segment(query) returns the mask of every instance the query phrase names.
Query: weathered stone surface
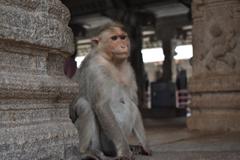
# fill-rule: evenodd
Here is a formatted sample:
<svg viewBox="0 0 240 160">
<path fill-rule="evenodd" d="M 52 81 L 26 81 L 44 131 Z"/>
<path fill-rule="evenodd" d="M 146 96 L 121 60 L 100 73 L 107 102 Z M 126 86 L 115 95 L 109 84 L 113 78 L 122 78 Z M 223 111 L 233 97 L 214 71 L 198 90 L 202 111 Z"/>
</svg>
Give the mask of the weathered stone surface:
<svg viewBox="0 0 240 160">
<path fill-rule="evenodd" d="M 193 73 L 195 76 L 191 79 L 192 83 L 190 83 L 191 92 L 193 93 L 202 92 L 216 92 L 220 91 L 225 92 L 236 92 L 240 90 L 240 78 L 239 74 L 228 73 L 222 74 L 217 74 L 211 73 L 213 74 L 209 74 L 203 75 L 205 74 L 197 75 L 197 76 Z"/>
<path fill-rule="evenodd" d="M 192 10 L 193 8 L 193 47 L 194 51 L 193 64 L 193 77 L 190 82 L 189 86 L 192 94 L 192 105 L 191 103 L 192 116 L 188 118 L 188 126 L 190 129 L 211 130 L 240 130 L 240 124 L 239 126 L 240 116 L 240 59 L 239 55 L 240 45 L 240 11 L 239 13 L 240 4 L 240 0 L 231 0 L 227 1 L 221 0 L 211 0 L 207 1 L 201 0 L 193 0 Z"/>
<path fill-rule="evenodd" d="M 69 118 L 68 111 L 69 104 L 78 91 L 77 84 L 66 78 L 63 73 L 63 67 L 64 57 L 73 53 L 73 39 L 71 31 L 67 25 L 69 21 L 69 12 L 62 4 L 60 0 L 0 0 L 0 85 L 0 159 L 9 160 L 61 160 L 72 160 L 78 158 L 77 142 L 78 144 L 77 131 Z"/>
<path fill-rule="evenodd" d="M 201 0 L 194 0 L 192 7 L 194 27 L 193 28 L 193 36 L 194 60 L 193 67 L 195 76 L 203 74 L 211 74 L 213 73 L 224 74 L 228 73 L 233 74 L 240 72 L 240 58 L 238 55 L 240 47 L 240 29 L 240 25 L 239 0 L 231 0 L 227 1 L 221 0 L 211 0 L 207 1 Z"/>
<path fill-rule="evenodd" d="M 0 23 L 1 21 L 0 30 L 0 39 L 6 40 L 11 40 L 28 43 L 45 47 L 55 48 L 55 49 L 69 53 L 73 53 L 74 49 L 73 39 L 73 35 L 70 28 L 67 26 L 70 19 L 70 14 L 66 7 L 62 4 L 60 0 L 22 0 L 18 1 L 12 0 L 0 0 Z"/>
<path fill-rule="evenodd" d="M 239 123 L 240 111 L 235 109 L 230 108 L 230 109 L 205 109 L 199 109 L 193 108 L 192 111 L 193 116 L 187 120 L 188 125 L 190 128 L 191 129 L 197 129 L 209 131 L 239 131 Z"/>
<path fill-rule="evenodd" d="M 218 94 L 207 92 L 209 93 L 199 94 L 194 94 L 193 98 L 192 96 L 192 101 L 191 108 L 194 109 L 199 109 L 197 108 L 206 109 L 214 109 L 214 108 L 219 110 L 220 109 L 240 109 L 240 94 L 236 94 L 235 92 L 222 92 Z M 199 107 L 200 106 L 202 107 Z"/>
</svg>

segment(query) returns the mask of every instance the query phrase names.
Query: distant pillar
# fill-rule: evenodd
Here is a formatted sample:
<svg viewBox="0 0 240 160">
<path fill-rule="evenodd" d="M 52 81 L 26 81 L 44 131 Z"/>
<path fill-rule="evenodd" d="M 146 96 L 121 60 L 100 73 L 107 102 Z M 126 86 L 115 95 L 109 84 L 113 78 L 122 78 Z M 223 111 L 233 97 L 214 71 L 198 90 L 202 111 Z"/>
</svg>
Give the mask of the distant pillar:
<svg viewBox="0 0 240 160">
<path fill-rule="evenodd" d="M 162 68 L 163 70 L 162 81 L 167 82 L 171 82 L 172 80 L 172 67 L 173 57 L 172 50 L 171 39 L 163 39 L 162 44 L 162 45 L 164 56 L 165 57 L 164 60 Z"/>
<path fill-rule="evenodd" d="M 190 88 L 192 95 L 192 100 L 191 107 L 192 115 L 188 119 L 187 124 L 190 129 L 210 130 L 214 131 L 219 130 L 236 130 L 240 131 L 240 54 L 240 0 L 193 0 L 192 8 L 193 16 L 193 50 L 194 54 L 193 59 L 193 76 L 190 83 Z"/>
<path fill-rule="evenodd" d="M 71 100 L 78 91 L 76 84 L 66 78 L 63 73 L 63 68 L 64 58 L 74 52 L 73 36 L 70 28 L 67 26 L 70 19 L 69 11 L 63 5 L 60 0 L 27 0 L 21 1 L 15 0 L 1 0 L 0 3 L 0 158 L 4 160 L 28 160 L 49 159 L 53 160 L 68 159 L 68 153 L 67 149 L 77 142 L 77 132 L 68 117 L 68 107 Z"/>
<path fill-rule="evenodd" d="M 155 28 L 157 28 L 156 32 L 157 36 L 158 39 L 162 40 L 162 46 L 164 57 L 164 59 L 162 67 L 162 72 L 161 79 L 160 77 L 161 82 L 171 82 L 172 80 L 172 76 L 173 70 L 172 72 L 173 64 L 173 55 L 172 48 L 174 47 L 172 44 L 172 40 L 175 34 L 175 32 L 176 30 L 174 25 L 168 24 L 160 24 Z"/>
</svg>

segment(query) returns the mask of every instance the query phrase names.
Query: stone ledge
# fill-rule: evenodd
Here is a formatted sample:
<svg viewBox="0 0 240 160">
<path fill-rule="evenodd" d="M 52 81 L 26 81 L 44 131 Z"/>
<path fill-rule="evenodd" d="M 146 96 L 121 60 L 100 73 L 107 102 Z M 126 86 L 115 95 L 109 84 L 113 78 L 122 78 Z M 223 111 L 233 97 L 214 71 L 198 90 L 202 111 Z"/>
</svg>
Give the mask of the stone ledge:
<svg viewBox="0 0 240 160">
<path fill-rule="evenodd" d="M 0 98 L 21 98 L 30 99 L 34 98 L 39 99 L 56 99 L 56 101 L 59 99 L 72 99 L 78 92 L 78 85 L 67 79 L 66 77 L 60 76 L 36 75 L 19 74 L 3 73 L 0 72 Z"/>
<path fill-rule="evenodd" d="M 215 110 L 205 109 L 197 110 L 199 109 L 194 109 L 192 110 L 192 114 L 187 120 L 187 125 L 189 129 L 194 130 L 215 131 L 240 131 L 240 127 L 239 123 L 240 119 L 240 110 Z"/>
<path fill-rule="evenodd" d="M 64 108 L 60 108 L 61 106 L 60 104 L 59 106 L 55 106 L 55 108 L 53 109 L 35 109 L 15 110 L 5 110 L 0 112 L 0 120 L 1 126 L 7 126 L 9 127 L 14 126 L 25 125 L 29 125 L 33 124 L 38 125 L 39 122 L 50 122 L 54 120 L 55 121 L 61 122 L 64 121 L 69 120 L 69 112 L 68 106 L 70 105 L 65 105 Z"/>
<path fill-rule="evenodd" d="M 76 137 L 77 135 L 77 131 L 75 127 L 70 120 L 60 121 L 61 122 L 54 120 L 43 123 L 38 123 L 38 125 L 34 124 L 25 125 L 21 125 L 12 127 L 0 127 L 0 136 L 0 144 L 12 144 L 16 143 L 19 145 L 21 145 L 27 142 L 32 142 L 44 140 L 52 138 L 66 139 L 69 137 Z"/>
<path fill-rule="evenodd" d="M 205 108 L 228 109 L 240 109 L 240 92 L 219 92 L 215 93 L 206 93 L 202 94 L 200 93 L 196 94 L 192 94 L 191 103 L 191 108 Z"/>
<path fill-rule="evenodd" d="M 213 75 L 215 74 L 203 75 L 193 76 L 190 80 L 189 84 L 189 88 L 192 93 L 202 93 L 221 92 L 231 92 L 240 91 L 240 78 L 239 73 L 231 73 L 233 74 L 225 75 Z"/>
<path fill-rule="evenodd" d="M 10 98 L 12 99 L 1 99 L 0 102 L 0 110 L 2 111 L 15 110 L 13 111 L 20 110 L 35 110 L 40 109 L 38 110 L 45 109 L 60 109 L 67 108 L 69 104 L 72 100 L 73 99 L 62 99 L 58 101 L 57 102 L 51 99 L 36 99 L 38 100 L 32 99 L 24 99 L 24 101 L 21 101 L 21 99 L 16 99 Z"/>
</svg>

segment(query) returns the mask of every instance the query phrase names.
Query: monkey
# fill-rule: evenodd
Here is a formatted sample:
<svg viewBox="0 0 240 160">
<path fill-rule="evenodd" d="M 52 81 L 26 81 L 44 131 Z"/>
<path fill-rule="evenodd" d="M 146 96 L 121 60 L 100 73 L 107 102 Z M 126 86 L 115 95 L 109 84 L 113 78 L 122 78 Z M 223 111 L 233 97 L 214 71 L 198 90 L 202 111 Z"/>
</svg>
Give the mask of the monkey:
<svg viewBox="0 0 240 160">
<path fill-rule="evenodd" d="M 80 154 L 82 159 L 109 160 L 119 160 L 123 159 L 130 160 L 134 159 L 133 151 L 140 149 L 139 153 L 150 156 L 151 152 L 147 145 L 146 140 L 145 131 L 141 115 L 138 107 L 137 87 L 133 70 L 128 60 L 130 52 L 130 42 L 126 30 L 122 24 L 115 22 L 106 25 L 99 33 L 97 37 L 93 38 L 94 46 L 91 52 L 84 59 L 80 67 L 76 72 L 76 77 L 79 84 L 79 93 L 71 103 L 69 109 L 70 118 L 78 130 L 79 146 Z M 128 142 L 128 138 L 133 132 L 140 144 L 138 147 L 130 146 Z"/>
</svg>

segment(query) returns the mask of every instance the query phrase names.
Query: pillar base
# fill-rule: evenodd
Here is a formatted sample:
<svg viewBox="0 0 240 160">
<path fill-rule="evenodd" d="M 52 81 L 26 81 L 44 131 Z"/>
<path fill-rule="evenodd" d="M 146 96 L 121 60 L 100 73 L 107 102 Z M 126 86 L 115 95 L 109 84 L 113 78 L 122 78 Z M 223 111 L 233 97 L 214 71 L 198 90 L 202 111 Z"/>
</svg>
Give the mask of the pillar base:
<svg viewBox="0 0 240 160">
<path fill-rule="evenodd" d="M 189 129 L 193 129 L 213 131 L 240 131 L 240 124 L 239 126 L 240 118 L 240 76 L 237 74 L 226 75 L 212 74 L 210 75 L 202 75 L 198 77 L 193 77 L 190 82 L 190 88 L 192 96 L 192 100 L 190 108 L 191 108 L 191 115 L 192 116 L 188 117 L 187 124 Z"/>
</svg>

